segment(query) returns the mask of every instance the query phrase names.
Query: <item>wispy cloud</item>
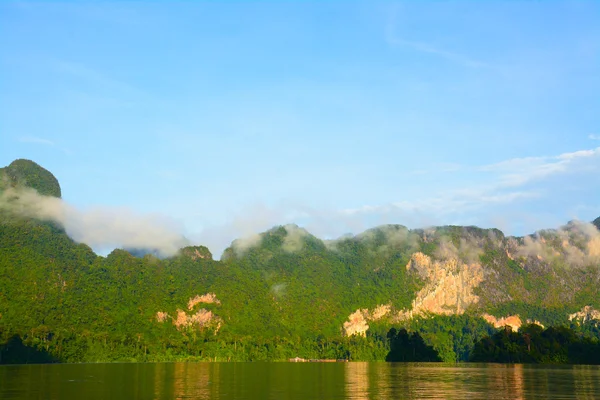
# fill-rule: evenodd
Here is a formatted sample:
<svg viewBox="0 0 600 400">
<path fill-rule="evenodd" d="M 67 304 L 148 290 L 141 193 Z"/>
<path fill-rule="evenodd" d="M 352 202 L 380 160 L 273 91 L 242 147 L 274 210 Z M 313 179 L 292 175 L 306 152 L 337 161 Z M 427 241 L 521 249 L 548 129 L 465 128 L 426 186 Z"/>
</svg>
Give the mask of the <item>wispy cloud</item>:
<svg viewBox="0 0 600 400">
<path fill-rule="evenodd" d="M 442 48 L 433 44 L 420 41 L 406 39 L 398 36 L 396 31 L 397 21 L 397 10 L 394 10 L 385 27 L 385 39 L 388 45 L 395 47 L 399 47 L 397 46 L 408 48 L 418 52 L 434 55 L 469 68 L 488 68 L 493 66 L 486 62 L 461 53 Z"/>
<path fill-rule="evenodd" d="M 580 160 L 593 157 L 598 157 L 600 154 L 600 146 L 598 148 L 565 153 L 555 156 L 515 158 L 492 164 L 480 167 L 480 171 L 499 173 L 498 177 L 499 187 L 515 187 L 522 186 L 532 181 L 546 178 L 552 175 L 577 169 L 576 163 Z"/>
<path fill-rule="evenodd" d="M 16 140 L 22 143 L 27 143 L 47 146 L 55 148 L 69 155 L 73 153 L 70 150 L 56 145 L 54 141 L 48 139 L 31 136 L 24 136 L 16 138 Z"/>
<path fill-rule="evenodd" d="M 19 137 L 17 140 L 23 143 L 31 143 L 47 145 L 51 146 L 55 146 L 55 144 L 53 141 L 46 139 L 35 137 L 26 136 L 24 137 Z"/>
<path fill-rule="evenodd" d="M 428 193 L 417 198 L 372 205 L 368 204 L 359 207 L 339 209 L 308 206 L 297 202 L 284 202 L 273 205 L 262 204 L 238 213 L 228 224 L 208 226 L 194 237 L 195 241 L 207 244 L 218 254 L 235 238 L 247 238 L 239 243 L 254 243 L 257 238 L 256 233 L 278 224 L 296 223 L 318 237 L 332 239 L 349 232 L 357 233 L 374 226 L 391 223 L 401 223 L 414 228 L 450 223 L 463 224 L 484 224 L 488 221 L 505 229 L 511 229 L 505 225 L 503 209 L 514 218 L 516 214 L 521 221 L 514 223 L 522 229 L 540 229 L 546 222 L 545 217 L 510 211 L 514 204 L 533 200 L 542 201 L 549 193 L 556 194 L 549 180 L 562 175 L 588 173 L 594 169 L 600 169 L 600 147 L 548 156 L 514 158 L 491 164 L 476 166 L 468 166 L 456 164 L 442 164 L 438 167 L 424 172 L 433 175 L 438 174 L 443 182 L 446 173 L 456 171 L 465 174 L 467 181 L 452 188 L 445 187 L 433 188 Z M 480 184 L 468 184 L 477 180 Z"/>
<path fill-rule="evenodd" d="M 594 140 L 600 140 L 600 135 L 596 134 L 590 134 L 588 137 L 589 139 Z"/>
<path fill-rule="evenodd" d="M 81 63 L 63 60 L 49 60 L 49 64 L 53 70 L 59 73 L 71 76 L 90 83 L 106 91 L 133 94 L 140 94 L 140 91 L 132 85 L 122 81 L 113 78 L 102 72 L 97 69 Z"/>
<path fill-rule="evenodd" d="M 118 247 L 157 250 L 165 256 L 173 255 L 182 247 L 189 243 L 179 232 L 180 228 L 176 222 L 160 215 L 152 214 L 139 214 L 129 209 L 112 207 L 101 207 L 86 209 L 79 209 L 59 198 L 39 195 L 35 190 L 29 188 L 11 189 L 0 194 L 0 210 L 14 214 L 42 220 L 53 221 L 60 223 L 75 241 L 85 243 L 92 247 L 97 249 Z"/>
<path fill-rule="evenodd" d="M 66 77 L 63 93 L 65 97 L 69 102 L 69 107 L 95 110 L 102 108 L 130 109 L 140 106 L 164 106 L 163 100 L 158 98 L 150 92 L 120 77 L 106 73 L 101 67 L 62 59 L 44 59 L 45 66 L 60 77 Z"/>
<path fill-rule="evenodd" d="M 489 63 L 469 57 L 459 53 L 439 48 L 427 43 L 397 38 L 389 34 L 386 38 L 388 44 L 395 46 L 400 46 L 407 47 L 419 52 L 431 54 L 441 57 L 449 61 L 451 61 L 470 68 L 486 68 L 493 67 Z"/>
<path fill-rule="evenodd" d="M 393 202 L 385 205 L 366 205 L 358 208 L 342 210 L 342 214 L 388 214 L 397 212 L 408 213 L 421 213 L 433 216 L 447 216 L 471 211 L 494 205 L 509 204 L 518 201 L 543 197 L 543 192 L 530 186 L 535 182 L 546 180 L 555 175 L 580 172 L 600 169 L 596 158 L 600 158 L 600 147 L 593 149 L 576 151 L 553 156 L 514 158 L 497 163 L 471 168 L 461 167 L 472 173 L 485 173 L 485 183 L 471 187 L 457 188 L 412 201 Z"/>
</svg>

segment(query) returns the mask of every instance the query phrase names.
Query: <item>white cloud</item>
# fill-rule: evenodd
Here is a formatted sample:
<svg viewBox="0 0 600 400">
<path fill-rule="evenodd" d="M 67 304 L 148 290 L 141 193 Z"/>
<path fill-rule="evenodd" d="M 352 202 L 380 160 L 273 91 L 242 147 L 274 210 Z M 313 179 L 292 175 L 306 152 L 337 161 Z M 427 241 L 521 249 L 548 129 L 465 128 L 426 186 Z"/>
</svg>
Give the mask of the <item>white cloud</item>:
<svg viewBox="0 0 600 400">
<path fill-rule="evenodd" d="M 462 172 L 469 182 L 473 182 L 476 175 L 480 179 L 478 184 L 442 188 L 430 187 L 430 191 L 420 197 L 381 204 L 367 204 L 359 207 L 338 209 L 322 207 L 312 207 L 296 202 L 283 202 L 269 206 L 262 204 L 243 209 L 233 215 L 228 223 L 209 226 L 193 238 L 195 242 L 206 244 L 217 254 L 237 238 L 242 238 L 233 247 L 242 251 L 257 244 L 260 238 L 257 234 L 274 226 L 295 223 L 320 238 L 333 239 L 348 233 L 358 233 L 374 226 L 391 223 L 399 223 L 413 228 L 444 224 L 480 224 L 484 213 L 493 213 L 490 217 L 483 217 L 493 225 L 498 221 L 502 221 L 504 214 L 494 214 L 495 210 L 500 210 L 519 202 L 541 199 L 548 193 L 539 183 L 561 174 L 573 174 L 589 171 L 590 166 L 598 165 L 596 158 L 600 156 L 600 148 L 559 154 L 554 156 L 515 158 L 492 164 L 471 167 L 453 164 L 448 166 L 449 170 Z M 547 222 L 529 214 L 525 215 L 519 214 L 518 207 L 508 213 L 530 228 L 538 229 Z M 433 168 L 428 173 L 443 180 L 446 175 L 445 168 Z"/>
<path fill-rule="evenodd" d="M 18 141 L 22 143 L 26 143 L 44 145 L 46 146 L 53 147 L 65 153 L 66 154 L 72 154 L 71 151 L 65 148 L 58 146 L 57 146 L 55 142 L 48 139 L 30 136 L 21 136 L 23 137 L 18 137 L 17 140 Z"/>
<path fill-rule="evenodd" d="M 569 171 L 573 172 L 577 169 L 576 162 L 581 159 L 600 156 L 600 147 L 594 149 L 584 150 L 560 154 L 556 156 L 544 157 L 530 157 L 509 159 L 498 163 L 483 166 L 478 169 L 481 171 L 498 173 L 497 179 L 500 182 L 499 187 L 515 187 L 522 186 L 532 181 L 546 178 L 553 175 Z"/>
<path fill-rule="evenodd" d="M 113 248 L 117 247 L 132 248 L 155 249 L 164 255 L 172 255 L 188 243 L 180 233 L 178 228 L 174 222 L 159 215 L 145 215 L 136 213 L 128 209 L 104 207 L 83 210 L 75 207 L 61 199 L 39 195 L 34 189 L 9 189 L 0 194 L 0 210 L 5 210 L 15 214 L 27 217 L 58 222 L 75 241 L 84 243 L 94 248 Z"/>
<path fill-rule="evenodd" d="M 24 136 L 26 137 L 22 137 L 18 138 L 18 141 L 25 143 L 29 143 L 42 144 L 51 146 L 55 146 L 54 142 L 47 139 L 40 138 L 36 137 Z"/>
<path fill-rule="evenodd" d="M 590 134 L 588 137 L 589 139 L 594 140 L 600 140 L 600 135 L 596 134 Z"/>
<path fill-rule="evenodd" d="M 409 48 L 415 51 L 434 55 L 469 68 L 489 68 L 493 66 L 488 63 L 457 52 L 447 50 L 431 44 L 420 41 L 408 40 L 397 36 L 396 29 L 398 16 L 397 15 L 397 10 L 394 10 L 385 28 L 385 40 L 388 45 L 395 47 L 400 46 Z"/>
<path fill-rule="evenodd" d="M 600 157 L 600 147 L 593 149 L 564 153 L 554 156 L 515 158 L 492 164 L 471 168 L 469 172 L 482 172 L 486 174 L 485 182 L 491 182 L 469 187 L 457 188 L 452 190 L 440 191 L 428 197 L 407 201 L 394 202 L 382 205 L 369 205 L 341 211 L 344 215 L 363 214 L 419 213 L 428 214 L 432 218 L 448 216 L 480 209 L 494 205 L 509 204 L 518 201 L 543 197 L 543 193 L 529 186 L 533 183 L 545 180 L 555 175 L 588 171 L 592 168 L 598 168 L 598 164 L 595 158 Z"/>
<path fill-rule="evenodd" d="M 385 38 L 390 45 L 407 47 L 419 52 L 431 54 L 435 55 L 450 61 L 455 62 L 469 68 L 484 68 L 491 67 L 491 65 L 485 62 L 471 58 L 462 54 L 438 48 L 430 44 L 426 43 L 408 40 L 397 38 L 391 35 L 389 35 Z"/>
</svg>

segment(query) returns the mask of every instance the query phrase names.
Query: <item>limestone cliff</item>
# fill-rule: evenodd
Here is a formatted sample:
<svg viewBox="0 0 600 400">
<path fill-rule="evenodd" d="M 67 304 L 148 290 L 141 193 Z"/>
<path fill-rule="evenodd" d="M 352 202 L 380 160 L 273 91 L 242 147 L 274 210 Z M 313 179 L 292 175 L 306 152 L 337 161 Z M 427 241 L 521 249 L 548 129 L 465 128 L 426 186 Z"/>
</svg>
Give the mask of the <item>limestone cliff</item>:
<svg viewBox="0 0 600 400">
<path fill-rule="evenodd" d="M 212 255 L 208 248 L 204 246 L 187 246 L 180 250 L 181 254 L 185 256 L 190 258 L 195 261 L 199 259 L 213 260 Z"/>
<path fill-rule="evenodd" d="M 216 335 L 222 324 L 222 319 L 211 311 L 204 308 L 201 308 L 193 313 L 187 313 L 181 309 L 176 309 L 176 317 L 172 317 L 166 312 L 158 311 L 155 317 L 158 323 L 163 323 L 169 318 L 171 319 L 173 324 L 180 330 L 187 328 L 195 328 L 201 330 L 212 328 Z M 200 303 L 221 305 L 221 303 L 213 292 L 202 295 L 198 295 L 188 300 L 188 310 L 192 311 L 195 306 Z"/>
<path fill-rule="evenodd" d="M 569 321 L 576 321 L 579 323 L 584 323 L 592 321 L 600 322 L 600 311 L 596 310 L 590 306 L 584 306 L 581 311 L 574 313 L 569 315 Z"/>
<path fill-rule="evenodd" d="M 372 310 L 366 309 L 358 309 L 348 317 L 348 321 L 343 324 L 344 334 L 347 336 L 357 335 L 361 336 L 365 336 L 366 332 L 369 328 L 368 321 L 377 321 L 389 315 L 391 311 L 391 305 L 387 304 L 388 305 L 379 305 Z"/>
<path fill-rule="evenodd" d="M 503 318 L 497 318 L 491 315 L 487 314 L 483 314 L 482 316 L 485 320 L 496 328 L 501 328 L 505 326 L 510 326 L 516 332 L 523 324 L 521 318 L 517 315 L 508 316 Z"/>
<path fill-rule="evenodd" d="M 406 266 L 407 271 L 418 274 L 425 284 L 417 293 L 410 309 L 393 312 L 391 305 L 380 305 L 372 310 L 366 309 L 359 309 L 350 315 L 343 326 L 345 336 L 359 335 L 364 336 L 369 328 L 368 322 L 387 317 L 396 322 L 409 319 L 415 316 L 431 314 L 450 315 L 456 315 L 463 314 L 468 307 L 479 302 L 479 297 L 473 292 L 484 279 L 484 272 L 481 264 L 475 263 L 467 264 L 455 258 L 450 258 L 440 261 L 432 258 L 420 252 L 415 252 Z"/>
<path fill-rule="evenodd" d="M 410 310 L 402 310 L 397 314 L 400 320 L 427 313 L 447 315 L 455 315 L 464 313 L 469 306 L 478 303 L 479 298 L 473 291 L 484 279 L 484 271 L 480 264 L 476 263 L 467 264 L 453 258 L 442 261 L 434 260 L 430 257 L 420 252 L 415 252 L 405 268 L 409 271 L 415 271 L 425 282 L 425 286 L 418 292 Z"/>
</svg>

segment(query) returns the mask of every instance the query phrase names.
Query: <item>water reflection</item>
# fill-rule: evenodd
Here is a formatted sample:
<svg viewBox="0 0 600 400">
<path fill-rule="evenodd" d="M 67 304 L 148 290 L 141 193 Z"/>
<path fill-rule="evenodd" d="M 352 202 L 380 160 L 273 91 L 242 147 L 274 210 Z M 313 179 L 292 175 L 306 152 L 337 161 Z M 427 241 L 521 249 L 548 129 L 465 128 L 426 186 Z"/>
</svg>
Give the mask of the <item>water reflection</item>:
<svg viewBox="0 0 600 400">
<path fill-rule="evenodd" d="M 379 363 L 195 363 L 47 365 L 0 366 L 0 399 L 156 399 L 280 399 L 289 400 L 315 398 L 324 399 L 482 399 L 600 399 L 600 366 L 549 366 L 478 364 L 454 365 Z"/>
<path fill-rule="evenodd" d="M 370 374 L 369 365 L 371 364 L 364 362 L 359 362 L 355 363 L 345 363 L 345 389 L 346 397 L 350 399 L 355 399 L 366 400 L 370 399 L 370 378 L 373 374 Z"/>
<path fill-rule="evenodd" d="M 534 399 L 585 399 L 600 398 L 600 369 L 596 366 L 547 366 L 484 364 L 447 365 L 441 364 L 348 363 L 345 369 L 345 397 L 351 399 L 393 399 L 397 398 L 412 399 L 513 399 L 517 400 Z"/>
</svg>

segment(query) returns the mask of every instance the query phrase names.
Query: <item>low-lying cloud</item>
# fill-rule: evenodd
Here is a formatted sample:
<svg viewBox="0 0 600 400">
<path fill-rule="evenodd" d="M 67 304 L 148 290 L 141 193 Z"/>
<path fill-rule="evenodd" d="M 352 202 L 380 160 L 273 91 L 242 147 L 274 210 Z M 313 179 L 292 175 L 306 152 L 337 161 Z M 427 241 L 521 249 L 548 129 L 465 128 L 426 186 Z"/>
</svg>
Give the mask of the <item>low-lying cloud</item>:
<svg viewBox="0 0 600 400">
<path fill-rule="evenodd" d="M 600 232 L 593 224 L 576 220 L 556 230 L 548 230 L 539 232 L 534 235 L 524 237 L 522 245 L 518 246 L 517 251 L 517 256 L 530 257 L 534 257 L 549 263 L 559 260 L 563 260 L 567 265 L 576 266 L 584 266 L 594 264 L 600 262 Z"/>
<path fill-rule="evenodd" d="M 100 207 L 83 210 L 77 208 L 58 198 L 40 195 L 35 190 L 27 188 L 20 189 L 9 189 L 0 194 L 0 210 L 10 213 L 14 215 L 59 223 L 73 240 L 86 244 L 93 248 L 125 248 L 148 249 L 154 250 L 164 256 L 174 255 L 180 248 L 188 244 L 187 240 L 180 234 L 174 223 L 157 215 L 143 215 L 124 208 L 116 208 Z"/>
</svg>

